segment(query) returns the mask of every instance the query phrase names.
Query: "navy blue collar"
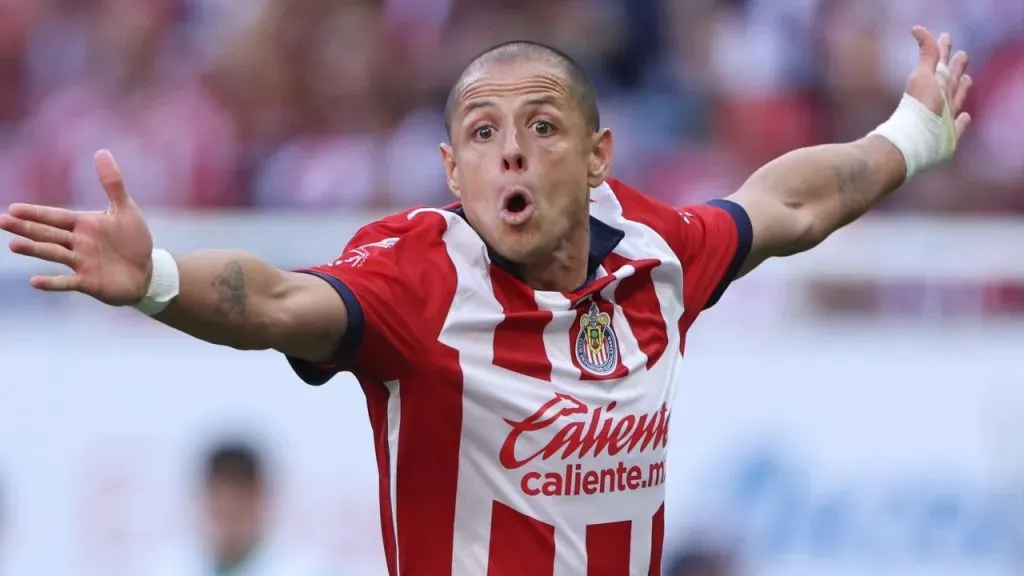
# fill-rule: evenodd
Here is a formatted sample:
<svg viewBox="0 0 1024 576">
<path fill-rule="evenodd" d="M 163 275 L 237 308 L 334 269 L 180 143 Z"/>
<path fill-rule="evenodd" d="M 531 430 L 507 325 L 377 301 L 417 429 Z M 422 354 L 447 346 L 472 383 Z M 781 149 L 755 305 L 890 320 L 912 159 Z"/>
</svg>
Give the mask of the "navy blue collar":
<svg viewBox="0 0 1024 576">
<path fill-rule="evenodd" d="M 598 269 L 606 258 L 617 246 L 625 236 L 624 232 L 605 223 L 590 215 L 589 222 L 590 240 L 587 272 L 588 276 L 584 286 L 594 280 Z M 495 265 L 516 277 L 521 279 L 517 264 L 505 258 L 487 246 L 488 255 Z M 468 222 L 464 210 L 460 204 L 449 209 L 460 216 Z"/>
</svg>

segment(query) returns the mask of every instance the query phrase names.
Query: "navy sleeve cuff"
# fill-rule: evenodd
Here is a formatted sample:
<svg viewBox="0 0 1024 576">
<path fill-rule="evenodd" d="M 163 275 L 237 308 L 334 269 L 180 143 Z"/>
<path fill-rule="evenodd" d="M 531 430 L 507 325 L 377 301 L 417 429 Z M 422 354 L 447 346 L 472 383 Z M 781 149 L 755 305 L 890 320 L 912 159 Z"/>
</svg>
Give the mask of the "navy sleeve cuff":
<svg viewBox="0 0 1024 576">
<path fill-rule="evenodd" d="M 712 307 L 718 302 L 729 286 L 738 276 L 748 256 L 752 246 L 753 234 L 752 224 L 748 215 L 743 207 L 736 203 L 728 200 L 719 199 L 708 202 L 708 204 L 723 209 L 730 214 L 736 226 L 738 239 L 736 251 L 725 274 L 708 300 L 704 307 L 705 310 Z"/>
<path fill-rule="evenodd" d="M 329 283 L 335 290 L 346 306 L 348 321 L 344 338 L 340 343 L 331 360 L 329 368 L 304 360 L 292 357 L 287 357 L 289 363 L 295 372 L 305 383 L 316 386 L 323 385 L 340 372 L 347 370 L 351 365 L 361 345 L 365 327 L 365 317 L 361 306 L 352 290 L 342 281 L 330 275 L 314 271 L 302 271 L 318 277 Z"/>
</svg>

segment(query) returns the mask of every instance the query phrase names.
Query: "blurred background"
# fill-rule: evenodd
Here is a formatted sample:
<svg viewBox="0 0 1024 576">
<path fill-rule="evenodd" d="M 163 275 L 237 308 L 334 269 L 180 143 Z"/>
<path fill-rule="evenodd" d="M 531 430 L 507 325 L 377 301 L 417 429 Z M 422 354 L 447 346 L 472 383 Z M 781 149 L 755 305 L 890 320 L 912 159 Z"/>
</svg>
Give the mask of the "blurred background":
<svg viewBox="0 0 1024 576">
<path fill-rule="evenodd" d="M 18 200 L 100 209 L 104 196 L 93 175 L 92 152 L 112 149 L 163 248 L 244 247 L 285 268 L 330 261 L 358 227 L 393 209 L 449 202 L 437 145 L 445 139 L 442 112 L 447 89 L 469 58 L 495 42 L 519 38 L 550 42 L 585 62 L 598 86 L 604 120 L 616 132 L 615 176 L 678 206 L 727 195 L 764 162 L 795 147 L 859 137 L 889 117 L 917 55 L 911 25 L 949 32 L 971 56 L 973 126 L 952 163 L 913 181 L 876 212 L 808 254 L 770 264 L 737 284 L 694 330 L 672 432 L 665 572 L 674 575 L 1006 575 L 1024 572 L 1024 125 L 1024 2 L 1017 0 L 56 0 L 0 0 L 0 203 Z M 0 252 L 0 576 L 200 575 L 233 564 L 257 541 L 261 552 L 233 573 L 383 575 L 371 435 L 360 392 L 346 376 L 322 388 L 303 387 L 275 354 L 233 352 L 199 344 L 136 317 L 73 296 L 33 294 L 26 279 L 45 268 Z"/>
</svg>

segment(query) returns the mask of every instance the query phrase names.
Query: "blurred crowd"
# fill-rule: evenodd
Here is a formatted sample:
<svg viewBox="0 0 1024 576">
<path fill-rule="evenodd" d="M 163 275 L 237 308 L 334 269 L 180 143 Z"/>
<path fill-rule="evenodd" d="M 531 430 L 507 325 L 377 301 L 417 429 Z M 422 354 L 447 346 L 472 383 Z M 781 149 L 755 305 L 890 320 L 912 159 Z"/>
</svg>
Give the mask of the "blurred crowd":
<svg viewBox="0 0 1024 576">
<path fill-rule="evenodd" d="M 678 204 L 726 194 L 762 163 L 795 147 L 859 137 L 889 116 L 917 55 L 909 29 L 915 22 L 952 33 L 959 47 L 970 51 L 975 82 L 972 132 L 954 164 L 920 179 L 887 203 L 889 209 L 995 213 L 1024 212 L 1024 1 L 1005 0 L 645 0 L 0 0 L 0 201 L 23 200 L 79 206 L 101 202 L 92 170 L 92 153 L 101 146 L 113 150 L 133 192 L 145 207 L 384 208 L 448 201 L 437 144 L 445 139 L 441 109 L 451 82 L 472 55 L 502 40 L 523 38 L 549 42 L 583 61 L 596 79 L 606 125 L 618 131 L 614 174 L 661 198 Z"/>
</svg>

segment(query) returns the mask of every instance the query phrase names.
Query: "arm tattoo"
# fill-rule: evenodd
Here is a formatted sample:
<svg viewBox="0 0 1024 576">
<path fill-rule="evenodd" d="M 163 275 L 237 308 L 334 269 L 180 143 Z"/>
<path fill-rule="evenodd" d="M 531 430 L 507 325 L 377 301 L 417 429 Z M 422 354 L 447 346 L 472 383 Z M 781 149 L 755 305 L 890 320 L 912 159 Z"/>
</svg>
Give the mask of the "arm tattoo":
<svg viewBox="0 0 1024 576">
<path fill-rule="evenodd" d="M 857 154 L 851 162 L 841 162 L 834 167 L 838 192 L 844 209 L 861 212 L 867 209 L 877 198 L 879 193 L 878 184 L 871 169 L 870 161 L 863 154 Z"/>
<path fill-rule="evenodd" d="M 221 273 L 212 283 L 218 288 L 218 312 L 229 317 L 237 316 L 244 317 L 248 315 L 248 295 L 244 270 L 240 260 L 232 260 L 226 264 Z"/>
</svg>

